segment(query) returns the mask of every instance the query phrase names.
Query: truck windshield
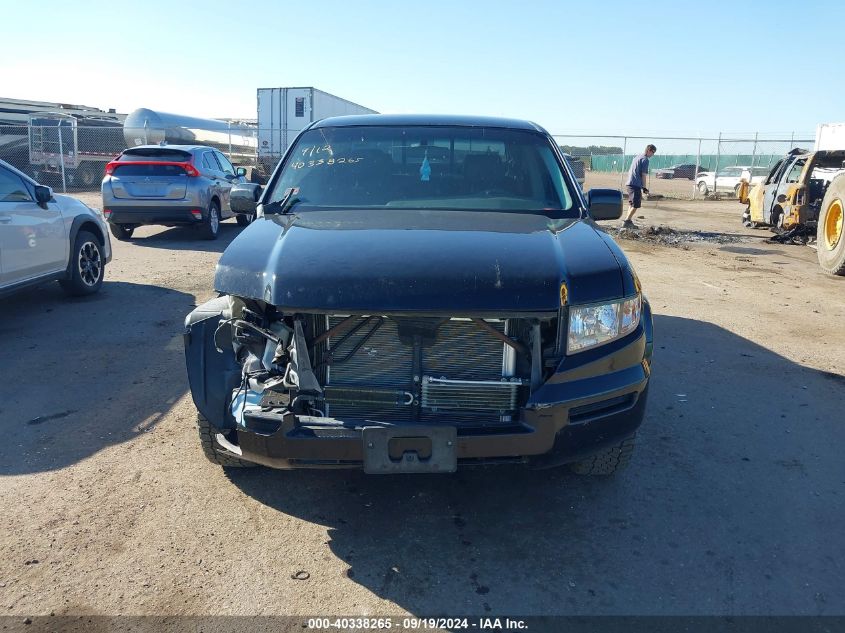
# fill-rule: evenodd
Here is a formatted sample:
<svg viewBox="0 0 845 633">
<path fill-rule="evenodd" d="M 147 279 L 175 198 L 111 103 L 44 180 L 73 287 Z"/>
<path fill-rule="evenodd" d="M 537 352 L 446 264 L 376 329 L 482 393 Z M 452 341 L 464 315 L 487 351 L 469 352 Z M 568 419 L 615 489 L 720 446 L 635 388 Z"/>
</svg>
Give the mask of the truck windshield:
<svg viewBox="0 0 845 633">
<path fill-rule="evenodd" d="M 269 198 L 270 203 L 281 201 L 291 189 L 296 190 L 296 211 L 343 207 L 484 210 L 546 213 L 556 215 L 573 210 L 573 196 L 547 136 L 532 131 L 497 128 L 430 126 L 368 126 L 315 128 L 302 135 L 287 158 Z"/>
</svg>

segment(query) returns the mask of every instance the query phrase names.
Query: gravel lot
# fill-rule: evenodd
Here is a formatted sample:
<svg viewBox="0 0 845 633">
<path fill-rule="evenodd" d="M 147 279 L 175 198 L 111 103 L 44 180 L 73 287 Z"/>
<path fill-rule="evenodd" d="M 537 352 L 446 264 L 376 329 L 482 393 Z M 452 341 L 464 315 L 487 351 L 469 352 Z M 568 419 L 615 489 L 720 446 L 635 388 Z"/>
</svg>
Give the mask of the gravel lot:
<svg viewBox="0 0 845 633">
<path fill-rule="evenodd" d="M 454 475 L 380 478 L 347 471 L 286 472 L 258 469 L 228 474 L 204 460 L 199 447 L 185 375 L 181 336 L 184 314 L 213 295 L 214 263 L 240 229 L 228 220 L 217 242 L 200 241 L 187 229 L 141 228 L 131 243 L 118 243 L 100 295 L 68 301 L 55 283 L 1 300 L 0 426 L 6 439 L 0 446 L 0 502 L 5 510 L 0 529 L 0 606 L 6 615 L 119 614 L 521 614 L 845 614 L 842 522 L 845 515 L 845 426 L 845 279 L 823 275 L 810 248 L 765 244 L 765 233 L 741 228 L 737 202 L 649 202 L 636 222 L 732 236 L 730 242 L 622 239 L 654 307 L 656 348 L 648 412 L 630 470 L 610 479 L 583 479 L 562 471 L 529 472 L 513 468 L 462 471 Z"/>
</svg>

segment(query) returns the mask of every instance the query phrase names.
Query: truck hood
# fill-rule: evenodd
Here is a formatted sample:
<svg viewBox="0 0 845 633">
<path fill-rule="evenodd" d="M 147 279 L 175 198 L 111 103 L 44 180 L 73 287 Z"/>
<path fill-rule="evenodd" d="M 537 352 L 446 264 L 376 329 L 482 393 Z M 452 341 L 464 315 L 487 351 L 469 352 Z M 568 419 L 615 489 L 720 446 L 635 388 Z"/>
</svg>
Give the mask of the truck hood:
<svg viewBox="0 0 845 633">
<path fill-rule="evenodd" d="M 265 301 L 286 311 L 350 313 L 397 312 L 466 314 L 556 311 L 560 305 L 560 285 L 567 282 L 569 303 L 589 303 L 623 296 L 621 251 L 614 252 L 590 220 L 554 220 L 538 214 L 391 209 L 313 211 L 264 217 L 249 225 L 223 253 L 216 270 L 215 287 L 218 292 Z"/>
</svg>

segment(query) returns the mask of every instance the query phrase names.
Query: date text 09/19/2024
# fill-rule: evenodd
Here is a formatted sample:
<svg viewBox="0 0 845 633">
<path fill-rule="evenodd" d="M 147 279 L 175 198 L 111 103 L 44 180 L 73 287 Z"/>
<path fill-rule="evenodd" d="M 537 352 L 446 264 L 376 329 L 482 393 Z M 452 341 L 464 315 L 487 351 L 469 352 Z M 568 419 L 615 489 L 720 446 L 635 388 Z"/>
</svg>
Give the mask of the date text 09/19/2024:
<svg viewBox="0 0 845 633">
<path fill-rule="evenodd" d="M 453 618 L 443 617 L 422 618 L 414 617 L 393 618 L 389 617 L 342 617 L 340 618 L 309 618 L 306 623 L 307 630 L 340 630 L 345 631 L 388 630 L 392 629 L 403 630 L 477 630 L 481 631 L 504 630 L 526 630 L 528 627 L 526 621 L 519 619 L 491 617 L 472 618 L 460 617 Z"/>
</svg>

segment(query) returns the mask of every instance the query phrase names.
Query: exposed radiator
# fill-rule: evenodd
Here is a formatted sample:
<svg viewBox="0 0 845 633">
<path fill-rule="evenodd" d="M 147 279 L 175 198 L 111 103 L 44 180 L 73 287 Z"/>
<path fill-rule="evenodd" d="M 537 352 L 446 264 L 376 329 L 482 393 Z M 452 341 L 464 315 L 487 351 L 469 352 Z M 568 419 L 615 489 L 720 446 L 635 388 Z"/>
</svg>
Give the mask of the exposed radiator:
<svg viewBox="0 0 845 633">
<path fill-rule="evenodd" d="M 326 360 L 319 374 L 324 376 L 326 415 L 340 419 L 430 423 L 438 421 L 469 424 L 507 421 L 518 406 L 520 388 L 528 382 L 514 376 L 514 354 L 512 348 L 471 321 L 464 319 L 433 319 L 393 320 L 388 317 L 357 317 L 328 339 L 320 356 Z M 327 330 L 335 327 L 348 317 L 328 316 L 325 325 Z M 489 324 L 503 334 L 507 332 L 507 322 L 488 320 Z"/>
<path fill-rule="evenodd" d="M 364 320 L 363 316 L 351 327 L 335 336 L 329 337 L 327 347 L 334 355 L 334 361 L 329 364 L 326 380 L 327 384 L 341 386 L 353 386 L 405 389 L 412 384 L 413 348 L 400 344 L 397 324 L 387 319 L 378 320 L 374 317 L 356 331 L 348 333 Z M 336 327 L 345 317 L 330 316 L 328 324 L 329 328 Z M 358 347 L 348 360 L 337 362 Z M 370 332 L 378 325 L 374 332 Z"/>
</svg>

